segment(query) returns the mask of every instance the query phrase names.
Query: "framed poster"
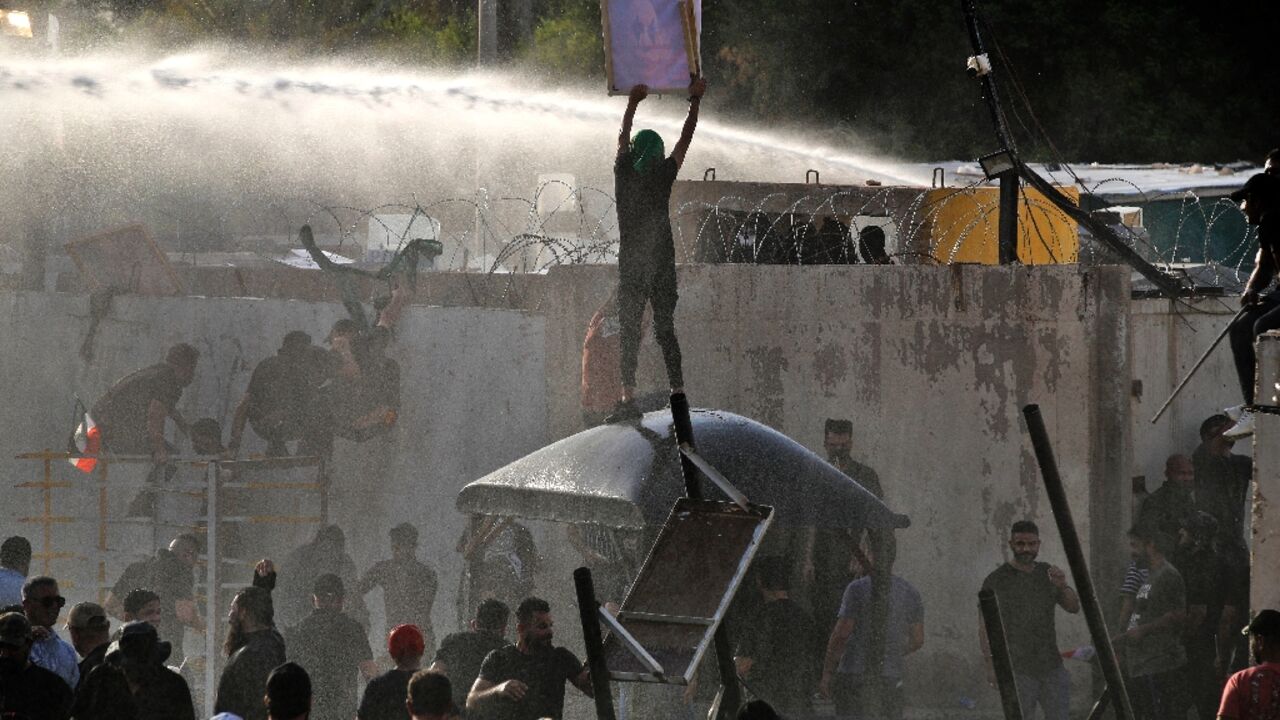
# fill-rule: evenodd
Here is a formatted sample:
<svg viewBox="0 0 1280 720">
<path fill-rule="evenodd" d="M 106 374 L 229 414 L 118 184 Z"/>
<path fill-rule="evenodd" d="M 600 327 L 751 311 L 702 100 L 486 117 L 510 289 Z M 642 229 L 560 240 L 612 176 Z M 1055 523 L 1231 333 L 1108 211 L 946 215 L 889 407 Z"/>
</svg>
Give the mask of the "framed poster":
<svg viewBox="0 0 1280 720">
<path fill-rule="evenodd" d="M 91 291 L 113 288 L 119 292 L 146 295 L 177 295 L 182 293 L 182 286 L 167 258 L 152 239 L 144 225 L 136 224 L 69 242 L 64 246 Z"/>
<path fill-rule="evenodd" d="M 692 77 L 701 74 L 700 60 L 701 0 L 601 0 L 608 91 L 610 95 L 625 95 L 637 84 L 648 85 L 651 93 L 685 93 Z"/>
</svg>

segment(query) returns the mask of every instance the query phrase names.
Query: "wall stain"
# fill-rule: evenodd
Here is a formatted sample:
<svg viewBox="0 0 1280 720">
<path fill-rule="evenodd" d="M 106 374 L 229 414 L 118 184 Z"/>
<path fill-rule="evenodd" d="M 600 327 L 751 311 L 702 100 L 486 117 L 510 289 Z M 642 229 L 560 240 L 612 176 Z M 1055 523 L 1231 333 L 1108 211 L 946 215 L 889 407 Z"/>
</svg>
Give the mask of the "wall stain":
<svg viewBox="0 0 1280 720">
<path fill-rule="evenodd" d="M 776 347 L 755 347 L 745 351 L 750 365 L 750 384 L 747 390 L 753 419 L 775 427 L 783 427 L 785 397 L 783 373 L 788 370 L 788 362 L 785 349 Z"/>
<path fill-rule="evenodd" d="M 813 354 L 812 366 L 815 378 L 825 397 L 834 397 L 839 385 L 845 381 L 848 375 L 848 364 L 842 346 L 827 343 L 820 346 Z"/>
</svg>

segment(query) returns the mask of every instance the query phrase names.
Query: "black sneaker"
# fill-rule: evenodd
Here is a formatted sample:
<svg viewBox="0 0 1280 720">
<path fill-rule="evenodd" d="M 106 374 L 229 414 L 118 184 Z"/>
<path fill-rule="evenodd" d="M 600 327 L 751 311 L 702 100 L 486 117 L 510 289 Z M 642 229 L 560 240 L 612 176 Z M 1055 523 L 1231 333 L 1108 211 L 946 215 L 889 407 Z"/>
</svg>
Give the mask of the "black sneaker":
<svg viewBox="0 0 1280 720">
<path fill-rule="evenodd" d="M 641 419 L 643 415 L 634 400 L 619 400 L 615 405 L 613 412 L 605 418 L 605 424 L 615 424 L 631 422 Z"/>
</svg>

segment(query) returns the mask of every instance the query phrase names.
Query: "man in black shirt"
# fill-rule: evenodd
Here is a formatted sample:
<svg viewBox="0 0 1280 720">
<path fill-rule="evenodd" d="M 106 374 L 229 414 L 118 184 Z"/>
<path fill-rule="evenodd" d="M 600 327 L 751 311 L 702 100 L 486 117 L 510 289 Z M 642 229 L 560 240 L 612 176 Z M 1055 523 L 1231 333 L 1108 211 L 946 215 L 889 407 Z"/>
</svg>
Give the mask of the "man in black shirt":
<svg viewBox="0 0 1280 720">
<path fill-rule="evenodd" d="M 157 464 L 166 463 L 171 447 L 164 439 L 165 418 L 171 418 L 184 436 L 188 431 L 187 424 L 176 406 L 184 390 L 193 380 L 200 353 L 190 344 L 182 343 L 169 348 L 164 362 L 136 371 L 118 381 L 92 407 L 89 415 L 102 433 L 104 449 L 109 453 L 131 455 L 150 455 Z"/>
<path fill-rule="evenodd" d="M 442 642 L 430 669 L 447 675 L 452 685 L 454 702 L 459 710 L 465 707 L 469 690 L 479 675 L 483 663 L 489 653 L 507 645 L 505 638 L 510 612 L 505 604 L 495 599 L 487 599 L 480 604 L 475 617 L 469 622 L 470 630 L 449 635 Z"/>
<path fill-rule="evenodd" d="M 338 525 L 325 525 L 318 529 L 313 540 L 290 552 L 282 563 L 283 583 L 276 595 L 278 620 L 283 627 L 290 627 L 299 623 L 310 614 L 313 607 L 313 592 L 316 579 L 327 572 L 338 575 L 345 587 L 358 587 L 358 571 L 354 562 L 346 551 L 344 531 Z M 357 594 L 345 606 L 346 612 L 364 626 L 368 625 L 368 614 L 361 595 Z"/>
<path fill-rule="evenodd" d="M 342 612 L 345 590 L 341 579 L 335 574 L 323 574 L 315 582 L 313 596 L 314 612 L 285 636 L 290 658 L 307 668 L 315 683 L 312 717 L 317 720 L 349 720 L 357 711 L 357 676 L 361 675 L 367 680 L 378 674 L 366 633 L 359 623 Z"/>
<path fill-rule="evenodd" d="M 855 563 L 855 550 L 862 538 L 861 531 L 855 532 L 848 529 L 822 529 L 812 528 L 807 531 L 801 563 L 802 584 L 810 588 L 811 606 L 820 635 L 827 636 L 835 624 L 846 588 L 855 577 L 851 569 Z M 883 498 L 882 486 L 876 470 L 852 459 L 853 433 L 853 422 L 847 419 L 827 418 L 824 427 L 824 447 L 830 464 L 877 497 Z"/>
<path fill-rule="evenodd" d="M 1037 703 L 1042 709 L 1046 720 L 1066 720 L 1069 707 L 1069 679 L 1063 666 L 1056 639 L 1055 614 L 1056 606 L 1072 614 L 1080 611 L 1079 595 L 1067 585 L 1065 575 L 1061 569 L 1036 560 L 1041 544 L 1038 528 L 1033 522 L 1024 520 L 1012 524 L 1009 545 L 1013 558 L 988 575 L 982 586 L 995 592 L 1001 609 L 1020 702 L 1024 711 L 1029 717 Z M 980 641 L 990 681 L 995 682 L 987 636 L 980 618 Z"/>
<path fill-rule="evenodd" d="M 1198 500 L 1195 496 L 1195 470 L 1191 459 L 1184 455 L 1177 454 L 1167 457 L 1164 474 L 1166 479 L 1159 488 L 1142 502 L 1136 525 L 1147 528 L 1156 529 L 1171 536 L 1176 535 L 1185 518 L 1194 511 Z"/>
<path fill-rule="evenodd" d="M 388 634 L 388 651 L 396 667 L 372 679 L 366 687 L 357 716 L 359 720 L 409 720 L 405 702 L 410 679 L 419 670 L 425 647 L 423 635 L 415 625 L 399 625 Z"/>
<path fill-rule="evenodd" d="M 139 720 L 194 720 L 194 709 L 189 687 L 181 675 L 165 666 L 171 650 L 169 642 L 161 642 L 154 627 L 144 622 L 132 622 L 123 626 L 120 638 L 112 644 L 105 657 L 105 663 L 122 671 L 135 702 Z M 96 679 L 90 678 L 86 683 L 93 685 Z M 100 667 L 95 672 L 106 671 Z"/>
<path fill-rule="evenodd" d="M 84 684 L 90 672 L 103 661 L 110 643 L 110 623 L 103 608 L 98 604 L 91 602 L 83 602 L 74 606 L 69 613 L 66 628 L 69 632 L 72 644 L 78 655 L 82 658 L 79 664 L 80 680 L 76 689 L 77 693 Z"/>
<path fill-rule="evenodd" d="M 230 625 L 225 648 L 229 658 L 218 683 L 214 712 L 230 712 L 246 720 L 266 720 L 267 715 L 263 700 L 267 678 L 272 669 L 286 661 L 284 640 L 274 627 L 274 610 L 269 587 L 274 585 L 274 570 L 269 561 L 262 561 L 255 571 L 255 586 L 242 589 L 232 601 L 228 617 Z"/>
<path fill-rule="evenodd" d="M 174 659 L 179 665 L 184 657 L 184 640 L 185 628 L 189 627 L 198 631 L 204 629 L 204 623 L 199 614 L 194 597 L 194 582 L 193 569 L 198 555 L 199 541 L 193 534 L 183 534 L 175 538 L 167 548 L 158 550 L 154 557 L 129 565 L 107 595 L 105 606 L 116 617 L 123 620 L 146 620 L 155 626 L 161 638 L 171 644 Z M 125 617 L 122 602 L 130 592 L 137 589 L 154 591 L 160 602 L 159 618 Z"/>
<path fill-rule="evenodd" d="M 651 130 L 642 130 L 631 136 L 632 124 L 637 106 L 649 93 L 646 85 L 632 87 L 620 130 L 614 174 L 619 234 L 618 267 L 618 308 L 620 329 L 622 394 L 618 404 L 608 421 L 621 422 L 641 417 L 634 400 L 641 320 L 646 302 L 652 305 L 655 336 L 662 350 L 672 394 L 683 393 L 681 355 L 674 326 L 674 313 L 678 298 L 673 239 L 670 222 L 670 197 L 674 181 L 684 160 L 695 130 L 701 98 L 706 88 L 705 79 L 697 78 L 689 86 L 689 111 L 679 139 L 670 157 L 665 157 L 661 136 Z"/>
<path fill-rule="evenodd" d="M 1234 442 L 1223 435 L 1234 424 L 1226 414 L 1216 414 L 1203 421 L 1199 431 L 1201 443 L 1192 454 L 1194 468 L 1196 504 L 1197 508 L 1213 515 L 1224 541 L 1236 545 L 1244 544 L 1245 526 L 1245 510 L 1253 471 L 1251 457 L 1232 453 Z"/>
<path fill-rule="evenodd" d="M 32 624 L 20 613 L 11 612 L 0 615 L 0 716 L 7 717 L 11 716 L 36 720 L 63 720 L 68 719 L 73 697 L 71 688 L 57 674 L 30 663 L 29 655 L 33 641 Z"/>
<path fill-rule="evenodd" d="M 303 443 L 302 454 L 314 452 L 324 442 L 312 443 L 327 431 L 328 416 L 321 397 L 320 387 L 332 374 L 336 366 L 329 353 L 313 345 L 311 335 L 296 329 L 286 334 L 276 355 L 260 361 L 253 371 L 246 391 L 234 413 L 229 449 L 233 454 L 239 451 L 246 422 L 268 443 L 266 454 L 273 457 L 289 455 L 287 442 L 298 440 Z"/>
<path fill-rule="evenodd" d="M 538 720 L 545 717 L 560 720 L 563 715 L 565 681 L 570 682 L 589 697 L 594 695 L 587 668 L 568 649 L 553 646 L 553 624 L 549 604 L 544 600 L 532 597 L 523 600 L 517 610 L 517 643 L 493 651 L 485 659 L 479 674 L 468 695 L 466 706 L 468 712 L 481 712 L 494 720 Z"/>
<path fill-rule="evenodd" d="M 424 634 L 428 651 L 434 651 L 436 640 L 431 619 L 431 614 L 438 588 L 438 580 L 435 570 L 417 558 L 418 531 L 411 523 L 403 523 L 390 530 L 392 558 L 377 563 L 364 574 L 360 581 L 358 592 L 361 597 L 377 587 L 382 587 L 387 632 L 399 625 L 416 625 Z"/>
<path fill-rule="evenodd" d="M 1276 224 L 1280 218 L 1275 212 L 1280 204 L 1280 177 L 1261 172 L 1251 177 L 1241 189 L 1231 194 L 1231 199 L 1240 204 L 1249 224 L 1257 228 L 1258 251 L 1253 269 L 1239 302 L 1247 310 L 1231 327 L 1230 342 L 1245 405 L 1229 409 L 1226 413 L 1238 422 L 1224 433 L 1228 439 L 1237 440 L 1253 433 L 1253 413 L 1246 408 L 1254 404 L 1256 359 L 1254 344 L 1258 336 L 1270 330 L 1280 329 L 1280 294 L 1261 295 L 1272 283 L 1280 269 L 1280 259 L 1277 255 L 1280 231 Z"/>
<path fill-rule="evenodd" d="M 755 695 L 768 701 L 773 707 L 786 714 L 802 715 L 809 712 L 808 696 L 818 679 L 817 663 L 820 657 L 820 637 L 811 616 L 789 597 L 789 567 L 782 557 L 762 557 L 756 564 L 757 587 L 765 602 L 750 623 L 743 630 L 735 659 L 737 671 Z"/>
</svg>

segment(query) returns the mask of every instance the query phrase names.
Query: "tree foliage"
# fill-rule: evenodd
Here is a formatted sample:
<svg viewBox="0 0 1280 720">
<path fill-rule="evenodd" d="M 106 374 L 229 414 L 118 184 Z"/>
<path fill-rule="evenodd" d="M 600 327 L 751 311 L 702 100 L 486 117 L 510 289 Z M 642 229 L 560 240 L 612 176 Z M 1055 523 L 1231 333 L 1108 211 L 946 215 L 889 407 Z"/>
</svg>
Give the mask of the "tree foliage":
<svg viewBox="0 0 1280 720">
<path fill-rule="evenodd" d="M 1013 132 L 1024 156 L 1044 160 L 1157 161 L 1255 159 L 1280 141 L 1271 125 L 1280 100 L 1262 89 L 1271 85 L 1270 41 L 1280 27 L 1280 2 L 1243 0 L 1229 4 L 1148 2 L 1128 0 L 980 0 L 984 30 Z M 755 119 L 851 132 L 885 152 L 918 159 L 974 157 L 998 148 L 978 83 L 964 75 L 964 61 L 972 53 L 959 2 L 935 0 L 705 0 L 703 61 L 713 89 L 708 101 L 721 109 Z M 100 3 L 124 26 L 143 29 L 154 40 L 177 43 L 213 36 L 253 42 L 301 45 L 314 52 L 355 49 L 438 62 L 468 64 L 474 58 L 476 35 L 474 1 L 463 0 L 81 0 Z M 508 61 L 529 64 L 561 79 L 597 79 L 603 71 L 599 0 L 499 0 L 505 9 L 529 2 L 529 24 L 509 33 L 509 13 L 500 20 Z"/>
</svg>

